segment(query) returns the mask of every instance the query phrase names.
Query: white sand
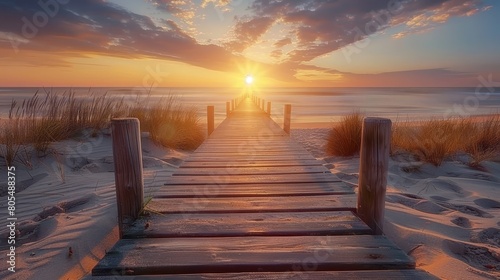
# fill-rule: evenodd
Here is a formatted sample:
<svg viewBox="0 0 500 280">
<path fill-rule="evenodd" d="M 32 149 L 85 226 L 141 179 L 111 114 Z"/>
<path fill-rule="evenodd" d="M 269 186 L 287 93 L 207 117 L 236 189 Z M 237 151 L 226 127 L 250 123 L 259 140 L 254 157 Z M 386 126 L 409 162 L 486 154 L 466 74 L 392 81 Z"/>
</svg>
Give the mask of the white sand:
<svg viewBox="0 0 500 280">
<path fill-rule="evenodd" d="M 52 147 L 59 153 L 53 153 L 41 158 L 33 157 L 31 170 L 19 162 L 17 173 L 18 189 L 27 188 L 16 194 L 18 226 L 21 236 L 18 240 L 16 252 L 17 261 L 15 274 L 6 271 L 6 263 L 2 261 L 0 279 L 79 279 L 89 274 L 94 265 L 117 240 L 116 210 L 112 156 L 110 136 L 103 133 L 96 138 L 83 137 L 79 141 L 74 140 L 57 143 Z M 391 159 L 386 207 L 385 233 L 410 255 L 415 258 L 418 267 L 444 279 L 484 279 L 500 277 L 500 163 L 484 162 L 484 171 L 471 169 L 459 161 L 450 161 L 437 168 L 427 164 L 417 163 L 402 156 L 398 159 Z M 319 128 L 315 129 L 294 129 L 291 136 L 305 146 L 315 157 L 324 159 L 327 167 L 348 185 L 355 188 L 357 184 L 359 158 L 325 157 L 324 150 L 328 129 Z M 143 142 L 146 196 L 151 195 L 175 169 L 188 154 L 154 146 L 145 136 Z M 0 229 L 0 244 L 3 257 L 6 252 L 7 230 L 3 225 Z M 0 221 L 6 221 L 6 198 L 0 197 Z M 2 173 L 1 180 L 6 180 Z"/>
<path fill-rule="evenodd" d="M 17 184 L 16 205 L 17 228 L 20 234 L 16 246 L 16 273 L 8 272 L 5 258 L 8 232 L 5 226 L 0 227 L 0 242 L 2 259 L 0 279 L 79 279 L 88 274 L 95 265 L 114 244 L 118 239 L 116 199 L 115 195 L 111 140 L 109 134 L 102 134 L 95 138 L 83 137 L 79 141 L 74 140 L 57 143 L 52 146 L 53 152 L 41 158 L 33 157 L 31 169 L 20 163 L 15 163 Z M 157 147 L 149 141 L 147 137 L 143 137 L 143 152 L 145 191 L 146 197 L 154 193 L 155 187 L 159 187 L 188 154 Z M 0 220 L 5 222 L 7 218 L 7 198 L 2 196 L 0 206 Z M 3 173 L 1 185 L 5 186 L 5 175 Z M 6 172 L 2 166 L 2 173 Z"/>
<path fill-rule="evenodd" d="M 464 164 L 467 156 L 459 156 L 455 159 L 446 162 L 440 167 L 413 161 L 406 154 L 390 159 L 386 203 L 386 221 L 384 225 L 384 233 L 401 248 L 416 260 L 417 267 L 427 271 L 443 279 L 500 279 L 500 162 L 484 162 L 482 170 L 473 169 Z M 329 129 L 296 129 L 292 131 L 292 137 L 302 144 L 314 155 L 325 160 L 325 165 L 344 182 L 356 189 L 358 176 L 359 157 L 347 158 L 327 157 L 323 151 Z"/>
</svg>

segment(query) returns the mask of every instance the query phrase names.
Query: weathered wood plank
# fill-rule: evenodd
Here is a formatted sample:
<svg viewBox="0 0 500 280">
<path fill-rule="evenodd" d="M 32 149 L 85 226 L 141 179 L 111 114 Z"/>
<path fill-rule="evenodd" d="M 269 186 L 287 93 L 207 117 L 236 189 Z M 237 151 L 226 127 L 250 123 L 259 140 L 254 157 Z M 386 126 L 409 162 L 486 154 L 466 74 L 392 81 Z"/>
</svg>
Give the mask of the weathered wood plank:
<svg viewBox="0 0 500 280">
<path fill-rule="evenodd" d="M 217 154 L 225 156 L 250 156 L 258 154 L 265 155 L 284 155 L 293 154 L 306 155 L 304 154 L 311 155 L 307 150 L 299 149 L 294 149 L 293 147 L 277 148 L 268 148 L 264 149 L 264 148 L 249 147 L 245 145 L 242 147 L 231 149 L 226 148 L 228 147 L 214 148 L 208 148 L 200 149 L 196 151 L 196 155 L 205 156 L 213 156 L 213 154 Z"/>
<path fill-rule="evenodd" d="M 201 198 L 218 197 L 248 197 L 271 196 L 300 196 L 323 195 L 348 194 L 354 194 L 353 189 L 342 182 L 329 182 L 325 183 L 306 183 L 284 184 L 274 184 L 270 185 L 264 184 L 252 184 L 230 185 L 219 184 L 213 185 L 169 185 L 168 188 L 162 188 L 153 194 L 154 197 L 165 198 L 193 198 L 197 197 Z"/>
<path fill-rule="evenodd" d="M 257 160 L 249 161 L 228 161 L 226 162 L 217 161 L 213 162 L 207 161 L 202 161 L 184 162 L 179 168 L 205 168 L 244 167 L 272 167 L 301 166 L 321 166 L 324 162 L 316 160 L 297 160 L 293 161 L 285 160 L 261 161 L 255 161 Z"/>
<path fill-rule="evenodd" d="M 257 236 L 293 236 L 302 235 L 306 236 L 321 235 L 372 234 L 371 229 L 350 211 L 339 211 L 337 212 L 289 212 L 218 214 L 181 214 L 155 215 L 136 221 L 133 227 L 128 229 L 124 238 L 139 238 L 192 237 Z"/>
<path fill-rule="evenodd" d="M 210 175 L 202 176 L 204 175 L 196 176 L 173 176 L 163 185 L 196 185 L 219 184 L 251 184 L 260 183 L 265 184 L 290 183 L 309 183 L 332 182 L 338 182 L 342 181 L 332 174 L 330 173 L 308 173 L 304 174 L 273 174 L 255 175 L 251 176 L 243 175 Z"/>
<path fill-rule="evenodd" d="M 264 212 L 287 212 L 310 211 L 350 211 L 355 209 L 356 196 L 352 194 L 346 194 L 344 195 L 334 195 L 326 196 L 324 195 L 314 196 L 267 197 L 241 197 L 237 198 L 231 197 L 207 197 L 185 198 L 153 198 L 151 202 L 145 208 L 154 212 L 167 214 L 168 213 L 241 213 Z M 216 194 L 218 190 L 214 189 L 212 194 Z"/>
<path fill-rule="evenodd" d="M 355 270 L 378 269 L 409 269 L 415 267 L 415 263 L 411 259 L 384 236 L 360 235 L 350 236 L 322 236 L 250 237 L 176 238 L 122 239 L 116 244 L 93 270 L 93 275 L 150 274 L 214 273 L 223 272 L 281 272 L 303 270 Z"/>
<path fill-rule="evenodd" d="M 421 270 L 401 269 L 403 270 L 377 270 L 355 271 L 300 271 L 296 269 L 285 272 L 258 272 L 236 273 L 217 273 L 195 274 L 158 275 L 149 275 L 140 277 L 141 280 L 154 280 L 158 279 L 173 280 L 213 280 L 217 279 L 228 280 L 253 280 L 258 279 L 263 280 L 316 279 L 357 280 L 361 279 L 378 280 L 440 280 L 433 275 Z M 140 279 L 135 276 L 113 276 L 113 279 L 121 279 L 125 280 Z M 100 277 L 98 276 L 92 280 L 107 280 L 109 276 Z"/>
<path fill-rule="evenodd" d="M 293 166 L 291 167 L 227 167 L 221 168 L 199 169 L 180 169 L 176 170 L 173 176 L 188 176 L 211 175 L 244 175 L 287 174 L 315 173 L 331 173 L 328 169 L 323 166 Z"/>
<path fill-rule="evenodd" d="M 244 158 L 238 155 L 234 156 L 219 156 L 215 155 L 211 156 L 201 156 L 194 154 L 185 160 L 185 162 L 202 161 L 225 161 L 223 162 L 230 161 L 269 161 L 286 160 L 290 161 L 299 160 L 316 160 L 313 156 L 309 154 L 297 154 L 289 153 L 291 154 L 279 155 L 267 155 L 257 154 L 253 155 L 248 158 Z"/>
</svg>

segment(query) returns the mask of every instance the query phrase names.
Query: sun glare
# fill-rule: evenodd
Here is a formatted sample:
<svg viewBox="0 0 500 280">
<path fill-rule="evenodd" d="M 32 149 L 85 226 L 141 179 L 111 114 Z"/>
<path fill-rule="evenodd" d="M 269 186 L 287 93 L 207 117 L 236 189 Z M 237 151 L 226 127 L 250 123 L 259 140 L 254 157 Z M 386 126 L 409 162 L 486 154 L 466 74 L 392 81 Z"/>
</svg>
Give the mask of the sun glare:
<svg viewBox="0 0 500 280">
<path fill-rule="evenodd" d="M 253 76 L 249 75 L 247 75 L 245 79 L 245 81 L 247 85 L 251 85 L 254 81 L 254 80 Z"/>
</svg>

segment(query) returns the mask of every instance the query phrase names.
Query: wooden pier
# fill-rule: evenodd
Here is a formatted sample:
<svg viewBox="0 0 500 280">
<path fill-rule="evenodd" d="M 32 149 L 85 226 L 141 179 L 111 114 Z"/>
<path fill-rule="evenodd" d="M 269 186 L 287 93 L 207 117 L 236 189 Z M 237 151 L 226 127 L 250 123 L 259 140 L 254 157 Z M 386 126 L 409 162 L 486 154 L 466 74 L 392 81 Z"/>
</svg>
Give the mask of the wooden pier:
<svg viewBox="0 0 500 280">
<path fill-rule="evenodd" d="M 228 117 L 213 131 L 208 139 L 187 159 L 147 205 L 149 215 L 141 217 L 130 226 L 123 228 L 122 237 L 93 270 L 94 279 L 134 278 L 147 279 L 434 279 L 431 275 L 415 269 L 415 262 L 383 235 L 378 234 L 357 216 L 357 198 L 352 188 L 345 185 L 307 151 L 289 138 L 288 134 L 269 117 L 270 105 L 264 110 L 264 101 L 252 102 L 252 98 L 245 98 L 232 110 L 227 106 Z"/>
</svg>

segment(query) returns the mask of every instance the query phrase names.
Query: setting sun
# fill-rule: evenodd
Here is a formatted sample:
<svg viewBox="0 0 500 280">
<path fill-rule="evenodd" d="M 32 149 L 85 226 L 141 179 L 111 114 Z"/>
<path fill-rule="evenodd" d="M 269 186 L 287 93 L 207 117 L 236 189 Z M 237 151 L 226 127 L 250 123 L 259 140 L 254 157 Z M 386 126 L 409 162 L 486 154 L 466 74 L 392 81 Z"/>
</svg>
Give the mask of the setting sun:
<svg viewBox="0 0 500 280">
<path fill-rule="evenodd" d="M 253 76 L 249 75 L 247 75 L 245 79 L 245 81 L 247 85 L 251 85 L 254 81 L 254 80 Z"/>
</svg>

